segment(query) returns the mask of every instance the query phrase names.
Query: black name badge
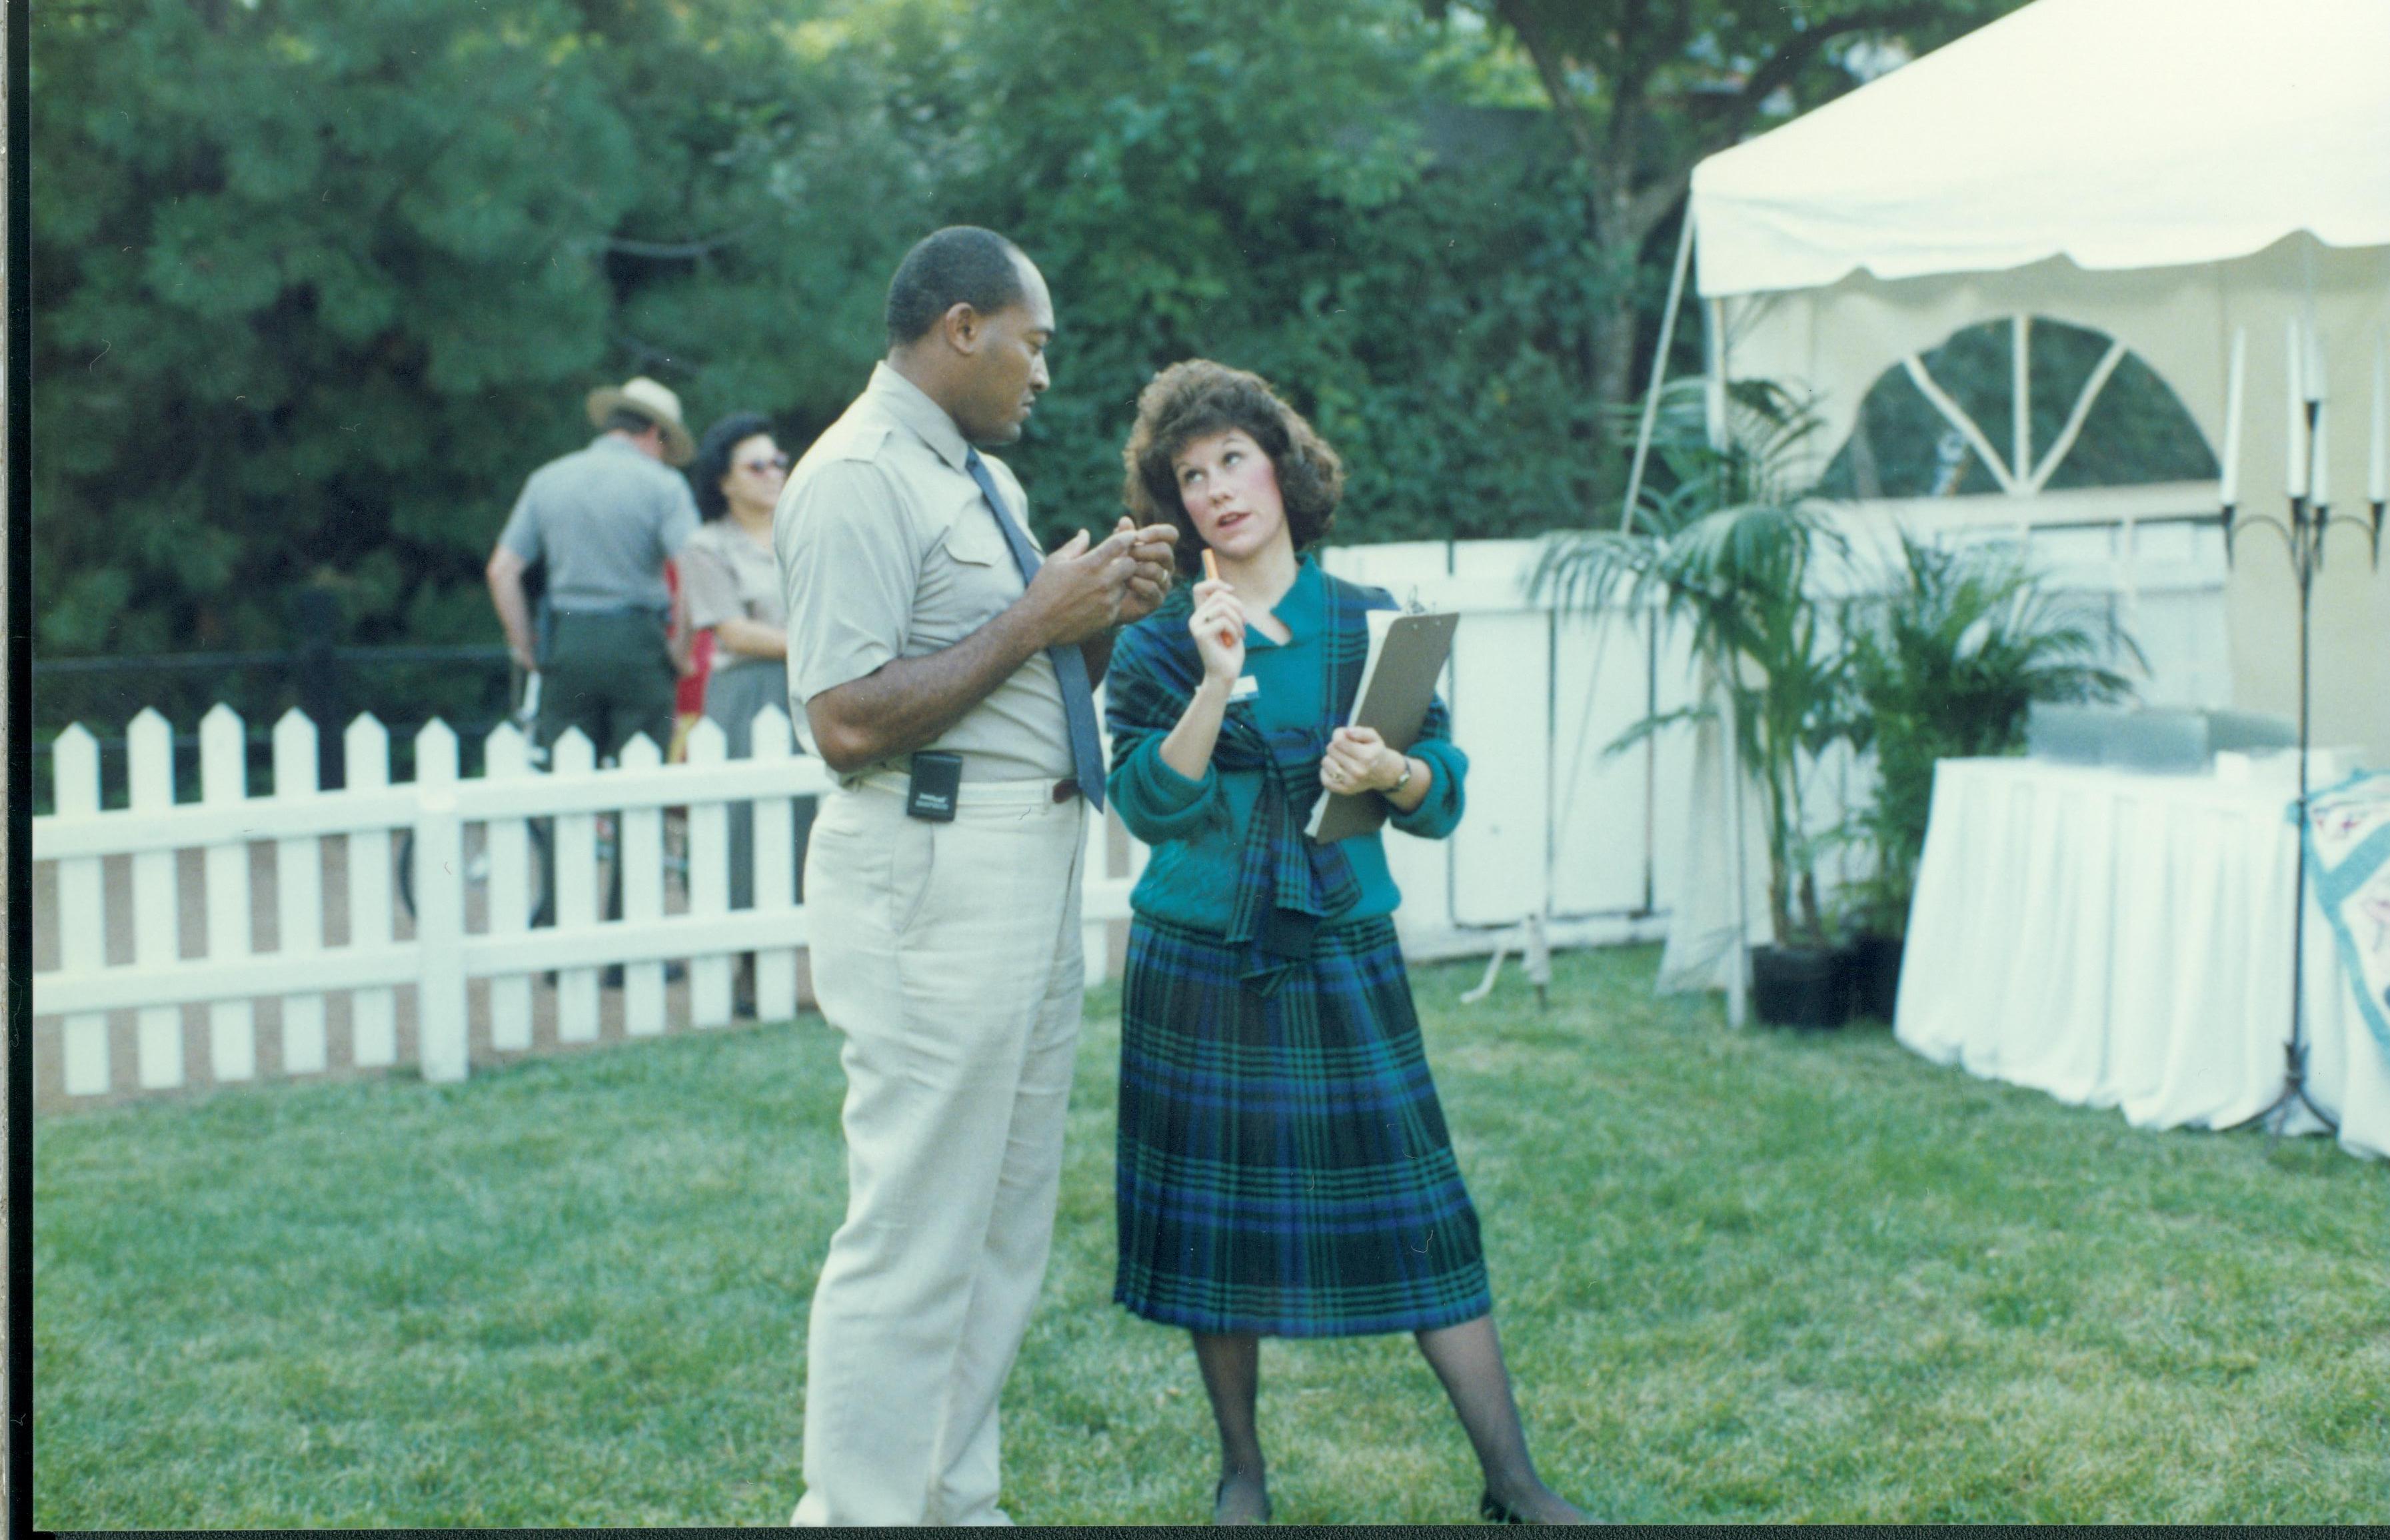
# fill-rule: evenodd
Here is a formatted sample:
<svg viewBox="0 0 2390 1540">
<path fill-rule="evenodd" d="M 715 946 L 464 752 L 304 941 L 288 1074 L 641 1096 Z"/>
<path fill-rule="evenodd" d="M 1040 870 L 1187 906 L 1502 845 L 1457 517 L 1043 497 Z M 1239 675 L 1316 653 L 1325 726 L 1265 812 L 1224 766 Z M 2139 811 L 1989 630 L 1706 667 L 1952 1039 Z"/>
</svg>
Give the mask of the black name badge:
<svg viewBox="0 0 2390 1540">
<path fill-rule="evenodd" d="M 921 751 L 911 755 L 906 810 L 908 816 L 928 821 L 947 822 L 955 819 L 962 766 L 961 755 L 945 751 Z"/>
</svg>

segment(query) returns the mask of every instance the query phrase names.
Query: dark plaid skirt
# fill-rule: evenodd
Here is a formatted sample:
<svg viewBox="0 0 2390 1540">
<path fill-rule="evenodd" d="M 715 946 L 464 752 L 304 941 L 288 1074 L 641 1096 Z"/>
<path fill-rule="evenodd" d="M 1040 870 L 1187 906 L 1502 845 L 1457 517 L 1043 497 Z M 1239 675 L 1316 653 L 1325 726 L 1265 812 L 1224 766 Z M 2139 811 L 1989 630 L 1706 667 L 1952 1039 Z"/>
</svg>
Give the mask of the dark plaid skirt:
<svg viewBox="0 0 2390 1540">
<path fill-rule="evenodd" d="M 1239 982 L 1247 959 L 1214 935 L 1137 916 L 1132 926 L 1124 994 L 1117 1177 L 1118 1265 L 1114 1300 L 1144 1318 L 1207 1332 L 1311 1337 L 1411 1330 L 1459 1324 L 1491 1310 L 1477 1220 L 1449 1145 L 1390 918 L 1319 932 L 1315 960 L 1264 1000 Z"/>
</svg>

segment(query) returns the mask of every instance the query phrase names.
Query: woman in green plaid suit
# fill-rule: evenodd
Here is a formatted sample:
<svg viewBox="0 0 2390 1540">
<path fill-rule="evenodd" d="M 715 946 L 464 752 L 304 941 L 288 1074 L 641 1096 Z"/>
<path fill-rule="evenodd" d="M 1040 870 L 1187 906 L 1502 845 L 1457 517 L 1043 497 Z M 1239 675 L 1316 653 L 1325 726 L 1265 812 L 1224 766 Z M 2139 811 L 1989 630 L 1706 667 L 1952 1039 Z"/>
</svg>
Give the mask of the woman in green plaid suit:
<svg viewBox="0 0 2390 1540">
<path fill-rule="evenodd" d="M 1256 376 L 1198 359 L 1164 369 L 1144 391 L 1128 448 L 1125 498 L 1141 521 L 1176 524 L 1180 569 L 1194 577 L 1208 555 L 1218 570 L 1119 638 L 1106 681 L 1112 804 L 1153 854 L 1136 890 L 1124 1001 L 1119 1129 L 1117 1301 L 1146 1319 L 1189 1328 L 1223 1443 L 1214 1521 L 1266 1521 L 1269 1507 L 1256 1421 L 1259 1338 L 1411 1331 L 1449 1393 L 1485 1472 L 1481 1514 L 1501 1521 L 1581 1521 L 1537 1477 L 1525 1446 L 1494 1325 L 1476 1215 L 1458 1168 L 1426 1061 L 1392 918 L 1399 899 L 1377 833 L 1318 846 L 1301 832 L 1320 790 L 1382 795 L 1397 829 L 1437 839 L 1458 823 L 1467 765 L 1439 700 L 1407 755 L 1365 728 L 1346 727 L 1367 648 L 1366 611 L 1394 605 L 1388 595 L 1332 579 L 1302 554 L 1324 534 L 1343 486 L 1335 453 Z"/>
</svg>

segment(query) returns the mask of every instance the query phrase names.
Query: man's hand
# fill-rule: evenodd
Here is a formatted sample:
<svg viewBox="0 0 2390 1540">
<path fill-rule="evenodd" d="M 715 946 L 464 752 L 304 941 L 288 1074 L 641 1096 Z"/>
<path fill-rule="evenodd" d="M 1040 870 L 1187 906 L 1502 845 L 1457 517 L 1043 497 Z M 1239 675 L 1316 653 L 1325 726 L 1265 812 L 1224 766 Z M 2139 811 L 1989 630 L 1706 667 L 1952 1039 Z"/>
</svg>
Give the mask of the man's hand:
<svg viewBox="0 0 2390 1540">
<path fill-rule="evenodd" d="M 1037 619 L 1044 646 L 1078 644 L 1104 635 L 1118 623 L 1138 567 L 1132 535 L 1117 532 L 1099 544 L 1091 545 L 1089 535 L 1082 530 L 1045 559 L 1031 580 L 1022 602 Z"/>
<path fill-rule="evenodd" d="M 1137 528 L 1132 519 L 1124 514 L 1116 527 L 1114 536 L 1125 534 L 1132 540 L 1132 555 L 1137 564 L 1119 618 L 1122 623 L 1132 623 L 1151 614 L 1167 596 L 1175 579 L 1174 548 L 1179 533 L 1175 526 L 1163 523 Z"/>
</svg>

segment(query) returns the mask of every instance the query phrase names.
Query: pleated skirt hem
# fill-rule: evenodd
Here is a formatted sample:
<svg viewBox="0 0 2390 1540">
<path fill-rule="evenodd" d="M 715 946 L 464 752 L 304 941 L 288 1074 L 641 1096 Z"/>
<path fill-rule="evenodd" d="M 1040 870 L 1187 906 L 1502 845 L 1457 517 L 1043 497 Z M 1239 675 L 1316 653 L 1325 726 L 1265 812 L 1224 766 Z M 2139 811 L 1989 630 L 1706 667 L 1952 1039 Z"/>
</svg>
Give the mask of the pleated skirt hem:
<svg viewBox="0 0 2390 1540">
<path fill-rule="evenodd" d="M 1477 1218 L 1456 1161 L 1422 1046 L 1393 922 L 1382 917 L 1320 932 L 1312 961 L 1265 999 L 1241 982 L 1250 959 L 1217 936 L 1139 916 L 1133 923 L 1124 995 L 1117 1189 L 1119 1255 L 1113 1301 L 1144 1319 L 1199 1331 L 1312 1338 L 1431 1329 L 1476 1318 L 1491 1310 Z"/>
</svg>

